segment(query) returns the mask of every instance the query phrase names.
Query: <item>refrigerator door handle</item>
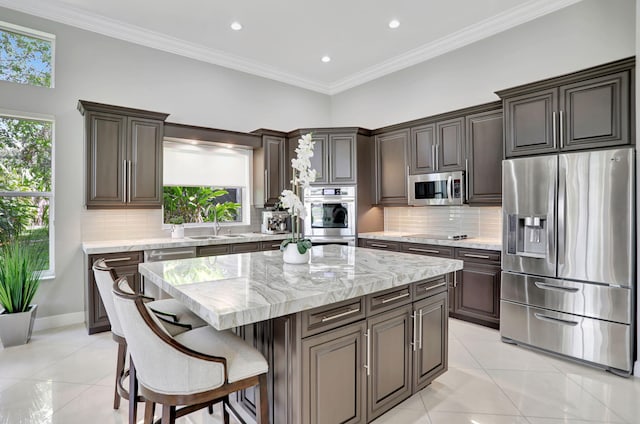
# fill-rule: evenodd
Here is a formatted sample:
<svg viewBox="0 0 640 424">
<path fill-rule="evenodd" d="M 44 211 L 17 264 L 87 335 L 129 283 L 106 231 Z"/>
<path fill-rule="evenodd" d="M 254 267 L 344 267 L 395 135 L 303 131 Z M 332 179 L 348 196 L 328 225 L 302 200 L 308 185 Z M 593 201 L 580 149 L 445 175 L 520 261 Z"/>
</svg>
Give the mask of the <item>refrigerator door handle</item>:
<svg viewBox="0 0 640 424">
<path fill-rule="evenodd" d="M 566 215 L 566 172 L 567 170 L 566 165 L 563 161 L 563 156 L 560 155 L 558 174 L 558 186 L 557 221 L 557 267 L 558 265 L 557 275 L 560 275 L 560 268 L 565 262 L 565 242 L 566 236 L 565 232 L 566 226 L 565 227 Z"/>
<path fill-rule="evenodd" d="M 579 324 L 579 322 L 575 321 L 566 320 L 549 316 L 539 313 L 534 313 L 534 316 L 538 319 L 544 321 L 552 322 L 570 326 L 575 326 Z"/>
<path fill-rule="evenodd" d="M 541 289 L 548 290 L 554 290 L 558 291 L 574 293 L 579 291 L 579 288 L 573 287 L 567 287 L 550 284 L 541 282 L 534 282 L 535 286 Z"/>
</svg>

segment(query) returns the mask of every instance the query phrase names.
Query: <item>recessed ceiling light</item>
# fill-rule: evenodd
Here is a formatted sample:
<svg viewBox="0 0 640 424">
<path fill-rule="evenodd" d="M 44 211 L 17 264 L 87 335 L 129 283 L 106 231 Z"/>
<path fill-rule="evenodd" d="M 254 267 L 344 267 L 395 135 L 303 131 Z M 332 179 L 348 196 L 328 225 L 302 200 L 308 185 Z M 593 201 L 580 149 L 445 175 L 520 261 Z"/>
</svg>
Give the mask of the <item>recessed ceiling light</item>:
<svg viewBox="0 0 640 424">
<path fill-rule="evenodd" d="M 394 19 L 390 21 L 388 25 L 390 27 L 388 28 L 394 29 L 398 28 L 400 26 L 400 22 L 396 19 Z"/>
<path fill-rule="evenodd" d="M 325 55 L 321 59 L 322 62 L 327 63 L 331 61 L 331 58 L 330 57 Z"/>
<path fill-rule="evenodd" d="M 239 22 L 235 21 L 232 23 L 231 24 L 231 29 L 238 31 L 242 29 L 242 25 Z"/>
</svg>

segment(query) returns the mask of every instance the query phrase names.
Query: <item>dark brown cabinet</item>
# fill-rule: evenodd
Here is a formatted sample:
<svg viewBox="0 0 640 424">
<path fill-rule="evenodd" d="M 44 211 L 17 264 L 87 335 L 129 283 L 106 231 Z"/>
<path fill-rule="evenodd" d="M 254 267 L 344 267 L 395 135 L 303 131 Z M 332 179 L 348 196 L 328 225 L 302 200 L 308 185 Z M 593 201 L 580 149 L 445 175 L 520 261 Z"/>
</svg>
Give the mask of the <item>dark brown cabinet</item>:
<svg viewBox="0 0 640 424">
<path fill-rule="evenodd" d="M 374 203 L 382 205 L 407 205 L 408 199 L 407 195 L 408 161 L 408 148 L 410 133 L 410 129 L 403 129 L 387 133 L 380 134 L 375 137 L 375 190 Z"/>
<path fill-rule="evenodd" d="M 464 118 L 458 117 L 411 128 L 409 172 L 413 174 L 419 174 L 432 172 L 464 170 L 465 147 L 464 142 Z"/>
<path fill-rule="evenodd" d="M 435 157 L 436 151 L 436 126 L 434 122 L 429 124 L 423 125 L 411 129 L 410 150 L 409 156 L 410 174 L 422 174 L 436 171 L 436 161 Z"/>
<path fill-rule="evenodd" d="M 416 315 L 417 335 L 417 343 L 413 352 L 413 392 L 420 390 L 428 385 L 437 377 L 445 372 L 448 368 L 448 319 L 449 311 L 446 291 L 414 303 L 413 307 Z M 433 287 L 441 283 L 437 282 Z M 430 289 L 436 291 L 435 287 Z"/>
<path fill-rule="evenodd" d="M 126 277 L 133 290 L 139 293 L 142 291 L 142 280 L 138 270 L 138 264 L 143 261 L 143 253 L 139 251 L 89 255 L 87 258 L 87 286 L 85 292 L 85 324 L 89 334 L 93 334 L 110 330 L 110 325 L 105 308 L 96 285 L 92 267 L 94 262 L 102 257 L 108 265 L 113 267 L 118 277 Z"/>
<path fill-rule="evenodd" d="M 452 316 L 495 328 L 499 327 L 500 310 L 499 305 L 501 281 L 500 252 L 465 249 L 457 249 L 456 258 L 464 261 L 464 269 L 457 272 L 454 297 L 450 300 L 454 304 Z"/>
<path fill-rule="evenodd" d="M 466 117 L 466 184 L 466 191 L 465 196 L 469 205 L 487 205 L 502 204 L 502 178 L 503 140 L 503 117 L 502 108 L 473 114 Z"/>
<path fill-rule="evenodd" d="M 289 158 L 295 157 L 295 149 L 301 136 L 310 132 L 314 143 L 314 154 L 311 160 L 311 168 L 316 170 L 316 179 L 313 185 L 339 184 L 355 184 L 357 180 L 357 144 L 358 130 L 350 132 L 348 128 L 341 129 L 299 130 L 291 135 L 295 135 L 289 138 Z"/>
<path fill-rule="evenodd" d="M 160 113 L 118 107 L 79 100 L 78 109 L 85 116 L 86 161 L 86 208 L 160 208 L 162 204 L 162 146 L 164 121 L 168 115 Z"/>
<path fill-rule="evenodd" d="M 367 422 L 366 411 L 366 378 L 364 365 L 366 346 L 365 338 L 366 326 L 364 320 L 302 340 L 302 381 L 309 382 L 302 387 L 302 423 L 311 424 L 347 423 L 352 424 Z"/>
<path fill-rule="evenodd" d="M 380 240 L 370 239 L 359 239 L 359 247 L 371 248 L 378 249 L 396 251 L 400 251 L 400 243 L 393 241 Z"/>
<path fill-rule="evenodd" d="M 503 100 L 505 117 L 505 153 L 507 157 L 605 147 L 629 144 L 633 143 L 632 122 L 634 118 L 633 109 L 633 72 L 635 64 L 635 59 L 627 59 L 563 76 L 497 92 Z"/>
<path fill-rule="evenodd" d="M 279 196 L 288 184 L 286 172 L 287 165 L 285 156 L 286 144 L 286 138 L 283 136 L 278 136 L 269 134 L 262 136 L 262 147 L 254 151 L 254 202 L 256 206 L 261 207 L 268 205 L 273 205 L 279 201 Z"/>
</svg>

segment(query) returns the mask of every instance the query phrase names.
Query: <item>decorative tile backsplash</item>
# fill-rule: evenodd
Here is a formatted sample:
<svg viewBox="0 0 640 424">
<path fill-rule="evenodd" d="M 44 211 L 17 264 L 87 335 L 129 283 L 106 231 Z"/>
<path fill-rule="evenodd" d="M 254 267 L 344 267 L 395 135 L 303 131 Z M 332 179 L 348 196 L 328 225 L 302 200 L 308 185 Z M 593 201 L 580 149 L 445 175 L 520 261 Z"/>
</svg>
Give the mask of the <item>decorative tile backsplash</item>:
<svg viewBox="0 0 640 424">
<path fill-rule="evenodd" d="M 444 236 L 455 234 L 465 234 L 470 237 L 494 239 L 500 239 L 502 228 L 502 211 L 500 207 L 439 206 L 432 207 L 385 207 L 384 212 L 384 230 L 421 234 L 430 234 Z"/>
<path fill-rule="evenodd" d="M 124 210 L 116 209 L 114 210 L 84 210 L 82 217 L 82 241 L 99 241 L 133 239 L 157 238 L 170 237 L 170 230 L 162 230 L 162 209 L 138 209 Z M 262 209 L 251 208 L 251 225 L 222 226 L 222 232 L 227 233 L 260 232 L 260 227 Z M 186 235 L 209 234 L 213 231 L 210 227 L 200 227 L 198 228 L 185 228 Z"/>
</svg>

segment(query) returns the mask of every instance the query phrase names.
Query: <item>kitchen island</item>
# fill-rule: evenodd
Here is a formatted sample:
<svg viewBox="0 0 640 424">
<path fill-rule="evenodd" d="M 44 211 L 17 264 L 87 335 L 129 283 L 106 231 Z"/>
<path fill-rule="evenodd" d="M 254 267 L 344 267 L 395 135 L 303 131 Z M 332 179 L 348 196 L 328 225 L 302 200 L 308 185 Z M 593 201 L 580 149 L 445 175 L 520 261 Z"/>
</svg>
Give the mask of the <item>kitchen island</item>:
<svg viewBox="0 0 640 424">
<path fill-rule="evenodd" d="M 364 423 L 372 420 L 425 386 L 447 369 L 447 284 L 450 274 L 462 268 L 462 261 L 344 246 L 330 245 L 312 247 L 310 264 L 284 265 L 281 252 L 273 251 L 195 258 L 140 264 L 139 271 L 146 279 L 185 304 L 215 328 L 221 330 L 233 328 L 239 335 L 262 351 L 269 363 L 269 402 L 272 423 L 328 423 L 337 422 Z M 256 414 L 253 389 L 239 393 L 238 402 L 251 414 Z"/>
</svg>

